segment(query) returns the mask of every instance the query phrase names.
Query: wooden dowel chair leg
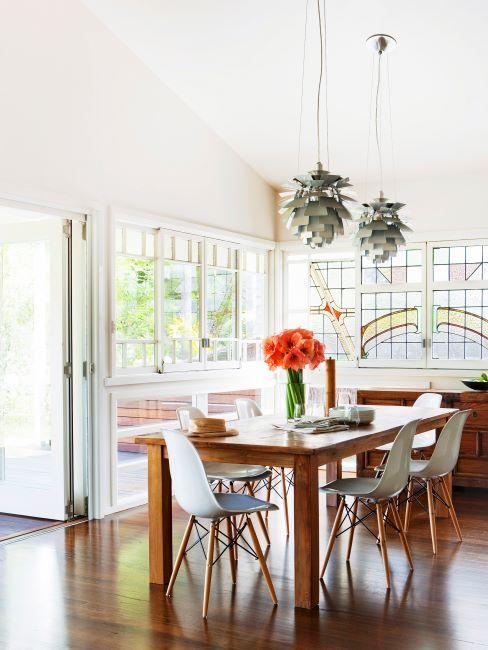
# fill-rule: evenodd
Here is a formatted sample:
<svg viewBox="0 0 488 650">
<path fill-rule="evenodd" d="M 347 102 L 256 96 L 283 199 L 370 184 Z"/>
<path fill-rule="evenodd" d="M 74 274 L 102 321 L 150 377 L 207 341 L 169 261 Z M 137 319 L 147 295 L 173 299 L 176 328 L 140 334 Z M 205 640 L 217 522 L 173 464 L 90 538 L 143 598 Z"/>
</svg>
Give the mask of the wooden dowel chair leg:
<svg viewBox="0 0 488 650">
<path fill-rule="evenodd" d="M 270 502 L 271 495 L 272 477 L 272 471 L 274 471 L 270 468 L 271 469 L 271 473 L 269 477 L 268 478 L 267 482 L 266 501 Z M 266 525 L 267 523 L 268 525 L 269 510 L 267 510 L 265 514 Z"/>
<path fill-rule="evenodd" d="M 257 512 L 256 514 L 267 545 L 268 546 L 270 546 L 270 540 L 267 528 L 263 517 L 261 512 Z M 248 482 L 247 487 L 248 491 L 250 495 L 254 497 L 254 493 L 253 486 L 249 483 Z"/>
<path fill-rule="evenodd" d="M 346 561 L 349 562 L 351 553 L 354 535 L 356 526 L 355 527 L 355 523 L 357 518 L 357 514 L 359 502 L 359 499 L 356 498 L 353 504 L 352 511 L 351 521 L 350 523 L 351 527 L 349 533 L 348 545 L 347 550 L 346 557 Z"/>
<path fill-rule="evenodd" d="M 273 583 L 264 557 L 262 552 L 261 547 L 250 516 L 247 516 L 247 522 L 249 530 L 253 543 L 254 548 L 257 555 L 261 570 L 266 581 L 273 602 L 276 606 L 278 603 Z"/>
<path fill-rule="evenodd" d="M 282 486 L 283 496 L 283 501 L 285 517 L 286 530 L 286 534 L 288 537 L 290 532 L 289 519 L 288 505 L 287 492 L 287 488 L 285 470 L 283 466 L 281 469 Z"/>
<path fill-rule="evenodd" d="M 238 546 L 237 543 L 234 547 L 234 554 L 235 562 L 239 561 L 238 560 Z M 235 533 L 237 529 L 237 520 L 235 516 L 232 517 L 232 522 Z M 235 493 L 233 481 L 232 483 L 231 481 L 230 486 L 231 493 Z"/>
<path fill-rule="evenodd" d="M 460 527 L 455 510 L 449 490 L 445 482 L 444 477 L 440 477 L 440 484 L 444 499 L 449 507 L 449 514 L 459 540 L 462 541 L 462 535 Z"/>
<path fill-rule="evenodd" d="M 226 520 L 227 526 L 227 535 L 229 539 L 229 544 L 230 544 L 228 549 L 232 580 L 232 584 L 236 584 L 236 563 L 235 554 L 236 544 L 233 543 L 234 535 L 230 516 Z"/>
<path fill-rule="evenodd" d="M 212 574 L 214 553 L 215 540 L 217 533 L 217 526 L 213 521 L 211 524 L 209 536 L 207 557 L 205 578 L 204 595 L 202 616 L 205 620 L 207 617 L 209 602 L 210 591 Z"/>
<path fill-rule="evenodd" d="M 320 578 L 323 578 L 325 571 L 333 549 L 335 542 L 337 533 L 340 525 L 345 504 L 345 499 L 346 498 L 342 497 L 339 504 L 333 526 L 331 532 L 324 561 L 321 572 Z"/>
<path fill-rule="evenodd" d="M 404 526 L 404 531 L 407 532 L 409 528 L 411 516 L 412 508 L 413 483 L 413 479 L 410 478 L 407 487 L 407 497 L 405 513 Z"/>
<path fill-rule="evenodd" d="M 390 573 L 388 557 L 387 548 L 385 529 L 383 511 L 381 504 L 377 503 L 376 506 L 377 521 L 379 533 L 380 543 L 382 556 L 384 565 L 387 589 L 390 589 Z"/>
<path fill-rule="evenodd" d="M 431 534 L 433 554 L 436 556 L 437 552 L 436 520 L 435 509 L 432 482 L 431 480 L 427 480 L 427 490 L 428 504 L 429 518 Z"/>
<path fill-rule="evenodd" d="M 179 551 L 175 562 L 166 593 L 167 596 L 171 596 L 174 584 L 180 568 L 186 549 L 191 532 L 195 521 L 195 517 L 191 516 L 189 520 L 183 536 Z"/>
<path fill-rule="evenodd" d="M 412 556 L 408 541 L 405 534 L 400 516 L 395 504 L 392 502 L 391 507 L 392 517 L 396 526 L 399 530 L 399 534 L 401 542 L 406 554 L 409 565 L 412 571 L 414 569 Z"/>
</svg>

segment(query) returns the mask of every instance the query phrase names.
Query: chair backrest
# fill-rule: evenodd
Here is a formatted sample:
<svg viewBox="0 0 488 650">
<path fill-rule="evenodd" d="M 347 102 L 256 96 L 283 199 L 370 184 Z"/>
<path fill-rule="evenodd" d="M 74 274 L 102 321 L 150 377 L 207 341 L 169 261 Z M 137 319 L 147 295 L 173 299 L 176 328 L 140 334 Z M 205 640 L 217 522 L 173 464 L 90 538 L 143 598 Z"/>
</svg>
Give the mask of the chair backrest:
<svg viewBox="0 0 488 650">
<path fill-rule="evenodd" d="M 442 401 L 442 395 L 435 393 L 422 393 L 416 400 L 413 405 L 417 407 L 436 408 L 440 408 Z M 413 448 L 415 449 L 417 444 L 420 447 L 426 447 L 434 445 L 436 440 L 436 434 L 435 430 L 430 430 L 416 435 L 413 444 Z"/>
<path fill-rule="evenodd" d="M 433 477 L 446 475 L 454 469 L 458 459 L 463 429 L 466 421 L 471 412 L 470 410 L 456 412 L 444 426 L 440 434 L 431 457 L 422 473 L 426 477 Z"/>
<path fill-rule="evenodd" d="M 237 398 L 235 401 L 238 417 L 240 419 L 245 419 L 259 416 L 263 415 L 262 411 L 254 400 L 247 398 Z"/>
<path fill-rule="evenodd" d="M 196 418 L 205 417 L 205 414 L 201 410 L 196 407 L 190 406 L 183 406 L 176 408 L 176 411 L 180 426 L 181 430 L 188 430 L 189 426 L 189 421 Z"/>
<path fill-rule="evenodd" d="M 442 395 L 435 393 L 423 393 L 416 399 L 413 405 L 415 407 L 420 407 L 439 408 L 441 404 L 442 400 Z"/>
<path fill-rule="evenodd" d="M 172 431 L 164 431 L 164 437 L 168 453 L 174 495 L 180 506 L 189 514 L 204 518 L 214 518 L 222 511 L 209 485 L 203 464 L 194 446 L 183 433 Z"/>
<path fill-rule="evenodd" d="M 413 420 L 404 425 L 397 435 L 394 441 L 386 463 L 384 471 L 377 486 L 372 493 L 368 496 L 381 499 L 394 497 L 404 489 L 408 481 L 413 437 L 416 432 L 418 424 L 420 420 Z"/>
</svg>

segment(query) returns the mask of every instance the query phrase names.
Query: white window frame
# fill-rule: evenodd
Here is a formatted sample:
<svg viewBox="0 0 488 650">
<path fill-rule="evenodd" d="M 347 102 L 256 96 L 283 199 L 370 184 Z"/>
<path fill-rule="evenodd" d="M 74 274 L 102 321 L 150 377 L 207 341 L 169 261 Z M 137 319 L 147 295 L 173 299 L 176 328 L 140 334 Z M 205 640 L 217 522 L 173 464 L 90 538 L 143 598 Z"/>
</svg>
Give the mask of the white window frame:
<svg viewBox="0 0 488 650">
<path fill-rule="evenodd" d="M 356 308 L 358 316 L 356 322 L 356 332 L 358 367 L 373 368 L 424 368 L 426 364 L 426 314 L 427 310 L 425 276 L 426 246 L 424 242 L 409 242 L 402 250 L 421 250 L 422 281 L 418 283 L 404 283 L 362 284 L 362 268 L 360 251 L 356 251 Z M 420 292 L 422 304 L 421 334 L 422 338 L 422 357 L 416 360 L 402 359 L 361 359 L 362 298 L 362 294 L 383 293 L 396 293 L 399 292 Z"/>
<path fill-rule="evenodd" d="M 240 368 L 240 278 L 241 246 L 237 244 L 221 239 L 211 238 L 205 238 L 204 255 L 204 263 L 205 275 L 203 283 L 204 287 L 203 291 L 204 315 L 203 328 L 204 338 L 210 339 L 210 348 L 204 348 L 205 369 L 228 368 Z M 210 268 L 215 268 L 233 272 L 235 275 L 235 337 L 211 339 L 208 332 L 207 313 L 207 273 Z M 222 245 L 229 248 L 236 260 L 235 268 L 220 266 L 209 261 L 208 256 L 208 245 Z M 229 341 L 233 343 L 234 349 L 234 359 L 226 361 L 213 361 L 209 359 L 210 353 L 210 349 L 216 345 L 217 341 Z"/>
<path fill-rule="evenodd" d="M 275 247 L 272 243 L 251 238 L 229 234 L 228 238 L 208 235 L 197 226 L 183 230 L 165 227 L 161 220 L 152 216 L 148 217 L 128 214 L 122 211 L 114 210 L 111 215 L 109 230 L 110 272 L 109 285 L 110 345 L 110 378 L 136 375 L 152 377 L 158 374 L 166 375 L 176 372 L 194 372 L 221 369 L 237 369 L 250 366 L 253 362 L 242 361 L 241 314 L 241 266 L 243 251 L 249 251 L 264 254 L 266 267 L 264 299 L 266 328 L 269 322 L 270 296 L 270 257 Z M 149 231 L 155 234 L 154 252 L 155 256 L 155 366 L 127 368 L 116 367 L 115 307 L 115 299 L 116 231 L 116 227 L 126 227 L 143 231 Z M 163 309 L 164 251 L 164 237 L 173 235 L 201 243 L 201 256 L 200 265 L 201 273 L 200 326 L 200 361 L 187 363 L 161 364 L 163 357 Z M 227 246 L 235 252 L 237 260 L 236 269 L 226 269 L 236 273 L 236 336 L 231 338 L 235 347 L 235 358 L 230 361 L 209 361 L 207 349 L 201 347 L 201 338 L 207 338 L 206 306 L 207 288 L 207 246 L 209 242 Z"/>
<path fill-rule="evenodd" d="M 159 349 L 158 365 L 162 372 L 166 373 L 195 370 L 201 370 L 205 368 L 205 360 L 204 351 L 202 348 L 202 339 L 205 326 L 205 289 L 205 280 L 204 276 L 205 270 L 205 238 L 173 230 L 164 229 L 160 229 L 160 248 L 161 254 L 158 260 L 160 264 L 159 274 L 161 279 L 161 290 L 156 297 L 158 304 L 158 311 L 160 315 L 160 338 L 161 342 Z M 199 335 L 198 339 L 199 343 L 199 361 L 191 362 L 180 362 L 170 363 L 164 362 L 164 342 L 165 338 L 164 329 L 164 277 L 165 261 L 174 262 L 180 264 L 186 264 L 197 265 L 193 262 L 184 262 L 177 260 L 171 260 L 165 257 L 164 252 L 164 241 L 165 237 L 174 237 L 185 239 L 189 242 L 196 242 L 200 243 L 200 261 L 198 265 L 200 268 L 200 289 L 199 312 L 200 320 Z"/>
<path fill-rule="evenodd" d="M 254 364 L 261 364 L 264 360 L 262 353 L 262 340 L 269 334 L 269 280 L 270 252 L 262 249 L 244 245 L 240 247 L 238 255 L 239 277 L 238 275 L 239 292 L 238 296 L 239 318 L 238 327 L 239 349 L 239 357 L 241 364 L 250 367 Z M 263 293 L 264 307 L 264 322 L 263 326 L 264 330 L 262 339 L 246 339 L 243 337 L 241 316 L 243 300 L 242 299 L 242 273 L 254 273 L 244 268 L 244 257 L 247 252 L 264 256 L 264 269 L 263 273 L 255 272 L 255 274 L 264 277 L 264 289 Z M 257 343 L 259 352 L 256 361 L 249 361 L 244 358 L 243 347 L 249 343 Z"/>
<path fill-rule="evenodd" d="M 160 276 L 158 271 L 159 249 L 159 242 L 158 229 L 152 227 L 119 220 L 112 222 L 112 233 L 110 249 L 111 253 L 111 275 L 109 300 L 110 308 L 110 364 L 112 375 L 128 375 L 154 373 L 158 371 L 157 361 L 159 357 L 160 345 L 160 337 L 159 312 L 157 306 L 157 300 L 161 289 Z M 154 283 L 155 305 L 154 340 L 128 340 L 121 343 L 141 343 L 154 344 L 154 359 L 156 363 L 152 366 L 118 367 L 117 362 L 116 347 L 117 343 L 116 334 L 116 267 L 117 255 L 124 255 L 144 259 L 150 259 L 146 256 L 116 252 L 116 227 L 128 228 L 142 232 L 151 232 L 154 236 Z"/>
<path fill-rule="evenodd" d="M 474 281 L 440 281 L 434 282 L 433 275 L 433 252 L 434 248 L 461 246 L 488 246 L 488 239 L 470 239 L 468 240 L 457 240 L 431 241 L 427 243 L 426 252 L 426 264 L 427 286 L 429 306 L 426 332 L 427 334 L 427 367 L 441 369 L 447 368 L 452 369 L 481 369 L 485 370 L 488 366 L 488 359 L 470 360 L 441 360 L 432 358 L 432 353 L 433 297 L 434 290 L 450 290 L 483 289 L 488 290 L 488 280 Z"/>
</svg>

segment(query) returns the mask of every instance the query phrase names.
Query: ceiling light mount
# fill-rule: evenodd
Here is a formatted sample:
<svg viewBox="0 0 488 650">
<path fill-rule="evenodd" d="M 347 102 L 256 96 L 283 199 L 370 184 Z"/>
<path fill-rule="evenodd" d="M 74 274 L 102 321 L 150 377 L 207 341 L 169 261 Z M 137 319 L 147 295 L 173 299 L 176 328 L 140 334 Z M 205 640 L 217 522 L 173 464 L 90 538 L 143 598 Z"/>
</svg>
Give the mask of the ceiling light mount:
<svg viewBox="0 0 488 650">
<path fill-rule="evenodd" d="M 379 54 L 383 54 L 389 47 L 391 50 L 395 48 L 397 44 L 396 39 L 392 36 L 387 34 L 374 34 L 367 38 L 366 42 L 373 50 Z"/>
</svg>

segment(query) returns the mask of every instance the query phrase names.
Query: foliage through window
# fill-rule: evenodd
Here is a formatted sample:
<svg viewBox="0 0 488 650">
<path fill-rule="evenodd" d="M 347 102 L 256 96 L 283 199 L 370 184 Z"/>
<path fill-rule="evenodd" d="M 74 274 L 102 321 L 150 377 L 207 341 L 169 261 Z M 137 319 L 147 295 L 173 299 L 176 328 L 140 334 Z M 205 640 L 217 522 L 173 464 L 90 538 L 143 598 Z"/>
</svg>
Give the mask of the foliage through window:
<svg viewBox="0 0 488 650">
<path fill-rule="evenodd" d="M 155 278 L 154 233 L 128 228 L 118 228 L 116 241 L 115 280 L 115 329 L 117 366 L 123 368 L 151 367 L 155 365 Z"/>
</svg>

